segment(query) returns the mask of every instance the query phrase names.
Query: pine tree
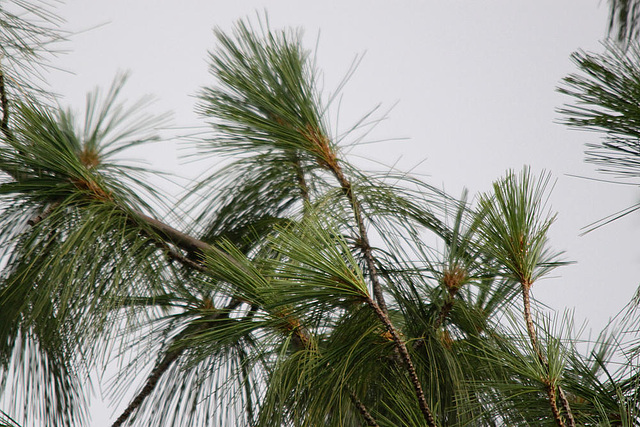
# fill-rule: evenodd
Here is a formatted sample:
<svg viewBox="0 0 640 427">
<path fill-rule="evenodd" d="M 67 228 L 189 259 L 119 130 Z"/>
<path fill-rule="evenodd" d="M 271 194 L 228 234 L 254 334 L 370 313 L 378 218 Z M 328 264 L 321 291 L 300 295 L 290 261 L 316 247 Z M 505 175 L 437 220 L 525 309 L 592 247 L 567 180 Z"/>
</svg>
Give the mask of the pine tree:
<svg viewBox="0 0 640 427">
<path fill-rule="evenodd" d="M 0 412 L 3 425 L 86 425 L 90 374 L 115 361 L 119 369 L 113 388 L 118 391 L 131 387 L 130 379 L 148 373 L 113 426 L 304 425 L 352 426 L 638 425 L 640 419 L 636 300 L 614 329 L 603 333 L 589 352 L 580 351 L 568 318 L 546 316 L 532 308 L 533 284 L 565 262 L 548 244 L 547 233 L 555 218 L 546 203 L 553 180 L 547 172 L 535 177 L 528 167 L 506 173 L 489 192 L 469 201 L 465 193 L 458 199 L 413 176 L 392 171 L 377 174 L 357 169 L 334 136 L 326 115 L 332 99 L 320 92 L 318 72 L 297 31 L 272 29 L 266 20 L 240 20 L 232 33 L 216 32 L 218 48 L 210 54 L 210 70 L 218 83 L 201 89 L 197 112 L 211 125 L 211 136 L 193 142 L 194 152 L 226 161 L 201 179 L 171 212 L 189 212 L 190 224 L 162 211 L 163 196 L 147 183 L 151 170 L 121 161 L 120 152 L 155 141 L 158 119 L 145 114 L 140 103 L 129 107 L 118 100 L 126 78 L 118 76 L 109 91 L 89 94 L 83 117 L 61 108 L 34 81 L 49 44 L 61 37 L 55 15 L 16 1 L 23 14 L 1 11 L 0 116 L 0 237 L 3 267 L 0 274 L 0 402 L 16 401 Z M 578 101 L 562 111 L 569 125 L 605 130 L 607 138 L 593 159 L 632 175 L 636 172 L 640 70 L 638 50 L 612 47 L 603 55 L 575 54 L 581 73 L 566 78 L 561 89 Z"/>
</svg>

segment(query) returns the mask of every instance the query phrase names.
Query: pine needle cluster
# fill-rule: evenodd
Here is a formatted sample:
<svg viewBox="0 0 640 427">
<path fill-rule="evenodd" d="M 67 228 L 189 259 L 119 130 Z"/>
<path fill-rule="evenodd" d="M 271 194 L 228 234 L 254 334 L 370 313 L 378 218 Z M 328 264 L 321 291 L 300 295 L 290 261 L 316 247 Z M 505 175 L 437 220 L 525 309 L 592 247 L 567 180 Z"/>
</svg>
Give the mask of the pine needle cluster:
<svg viewBox="0 0 640 427">
<path fill-rule="evenodd" d="M 267 20 L 239 21 L 232 33 L 216 32 L 217 48 L 208 56 L 213 83 L 200 91 L 197 111 L 211 127 L 210 134 L 193 144 L 194 155 L 226 161 L 192 186 L 175 211 L 188 211 L 194 222 L 186 228 L 154 209 L 163 202 L 163 195 L 148 184 L 151 170 L 122 161 L 120 154 L 138 145 L 156 142 L 159 119 L 143 114 L 144 102 L 129 107 L 118 100 L 127 77 L 119 75 L 109 91 L 89 94 L 83 117 L 53 104 L 35 88 L 15 78 L 16 69 L 35 70 L 42 58 L 42 47 L 61 37 L 54 16 L 15 0 L 28 14 L 9 13 L 0 5 L 0 111 L 0 425 L 88 426 L 87 400 L 95 373 L 118 367 L 109 389 L 114 398 L 134 389 L 134 396 L 112 424 L 155 426 L 529 426 L 632 426 L 640 424 L 638 301 L 632 302 L 616 328 L 605 331 L 586 353 L 568 316 L 551 317 L 536 307 L 533 284 L 564 263 L 549 245 L 548 232 L 556 216 L 547 204 L 553 181 L 548 173 L 534 174 L 528 167 L 506 173 L 490 190 L 470 201 L 466 193 L 457 199 L 408 174 L 366 172 L 351 163 L 341 142 L 335 140 L 327 116 L 331 103 L 318 87 L 319 73 L 298 32 L 272 29 Z M 590 153 L 595 161 L 636 177 L 638 169 L 640 54 L 610 46 L 605 55 L 575 54 L 574 59 L 584 74 L 567 77 L 561 90 L 579 101 L 561 110 L 570 125 L 606 131 L 605 143 Z M 47 25 L 29 25 L 29 13 Z"/>
</svg>

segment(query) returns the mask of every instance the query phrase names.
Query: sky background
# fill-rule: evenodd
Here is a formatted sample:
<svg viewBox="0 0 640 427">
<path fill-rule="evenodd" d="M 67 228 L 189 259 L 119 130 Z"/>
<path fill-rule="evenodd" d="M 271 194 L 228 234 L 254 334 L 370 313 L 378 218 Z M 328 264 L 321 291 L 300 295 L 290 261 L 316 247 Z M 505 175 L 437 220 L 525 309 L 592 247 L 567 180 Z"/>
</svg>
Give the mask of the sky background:
<svg viewBox="0 0 640 427">
<path fill-rule="evenodd" d="M 207 68 L 207 52 L 215 47 L 212 27 L 229 30 L 238 19 L 267 11 L 272 28 L 299 27 L 304 30 L 306 47 L 315 51 L 327 94 L 332 91 L 346 74 L 355 57 L 363 56 L 357 70 L 344 90 L 339 110 L 335 107 L 330 119 L 335 134 L 343 131 L 378 104 L 389 116 L 365 140 L 380 142 L 355 149 L 349 154 L 354 161 L 380 171 L 387 164 L 412 173 L 456 196 L 466 187 L 472 196 L 487 189 L 510 168 L 520 170 L 526 163 L 536 172 L 547 169 L 557 181 L 549 203 L 559 216 L 551 231 L 551 247 L 566 252 L 565 258 L 576 263 L 558 270 L 554 278 L 536 282 L 532 295 L 554 311 L 574 310 L 577 325 L 589 321 L 584 337 L 591 328 L 596 334 L 632 297 L 638 285 L 640 214 L 630 216 L 580 238 L 582 227 L 639 201 L 635 186 L 614 185 L 578 177 L 608 179 L 583 161 L 584 143 L 598 141 L 599 134 L 570 130 L 560 124 L 556 109 L 570 100 L 555 91 L 562 77 L 575 70 L 568 56 L 578 49 L 601 52 L 607 21 L 607 2 L 582 0 L 521 2 L 517 1 L 348 1 L 281 1 L 259 2 L 112 0 L 107 2 L 70 0 L 57 10 L 66 21 L 64 28 L 76 33 L 65 46 L 70 52 L 57 58 L 53 64 L 67 72 L 54 72 L 48 77 L 54 91 L 62 95 L 62 104 L 82 109 L 86 92 L 97 86 L 107 89 L 117 72 L 131 71 L 124 97 L 132 101 L 150 93 L 156 100 L 150 111 L 172 113 L 171 128 L 163 131 L 169 140 L 137 154 L 156 168 L 190 179 L 216 161 L 194 165 L 178 157 L 186 152 L 173 136 L 201 131 L 205 123 L 193 112 L 199 87 L 215 83 Z M 92 410 L 94 426 L 108 426 L 120 408 L 105 405 L 97 388 Z"/>
</svg>

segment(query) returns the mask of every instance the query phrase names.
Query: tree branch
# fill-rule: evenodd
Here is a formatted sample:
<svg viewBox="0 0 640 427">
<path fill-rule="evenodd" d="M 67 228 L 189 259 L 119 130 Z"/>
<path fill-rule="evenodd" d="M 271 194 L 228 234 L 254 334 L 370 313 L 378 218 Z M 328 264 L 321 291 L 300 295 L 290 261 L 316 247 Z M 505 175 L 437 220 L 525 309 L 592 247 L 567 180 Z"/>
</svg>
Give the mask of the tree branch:
<svg viewBox="0 0 640 427">
<path fill-rule="evenodd" d="M 184 352 L 186 347 L 180 346 L 172 350 L 170 348 L 185 338 L 192 334 L 200 332 L 208 328 L 213 326 L 215 321 L 228 316 L 230 312 L 239 306 L 241 302 L 238 300 L 232 300 L 225 308 L 209 318 L 209 321 L 200 323 L 192 324 L 188 326 L 174 338 L 169 346 L 167 351 L 148 376 L 144 386 L 112 425 L 112 427 L 120 427 L 142 404 L 155 388 L 162 376 L 169 368 Z"/>
<path fill-rule="evenodd" d="M 378 423 L 368 410 L 366 406 L 362 403 L 353 390 L 348 387 L 347 386 L 351 400 L 365 420 L 368 426 L 375 427 L 379 427 Z"/>
<path fill-rule="evenodd" d="M 559 427 L 565 427 L 565 425 L 559 410 L 557 406 L 556 399 L 557 399 L 555 386 L 550 383 L 546 384 L 547 389 L 547 393 L 553 415 Z"/>
<path fill-rule="evenodd" d="M 564 410 L 565 410 L 565 414 L 569 425 L 571 427 L 575 427 L 576 425 L 569 402 L 563 389 L 561 386 L 558 386 L 558 394 Z"/>
<path fill-rule="evenodd" d="M 231 260 L 233 260 L 229 255 L 200 240 L 186 234 L 160 221 L 139 212 L 135 212 L 137 216 L 155 231 L 160 236 L 175 244 L 179 247 L 191 253 L 199 251 L 203 252 L 207 250 L 216 250 Z M 130 404 L 131 410 L 121 415 L 123 421 L 139 406 L 147 395 L 150 394 L 162 374 L 179 355 L 178 353 L 173 358 L 171 353 L 167 353 L 163 359 L 151 373 L 144 388 L 136 398 L 139 402 L 134 401 Z M 308 349 L 311 343 L 309 333 L 303 327 L 299 326 L 292 329 L 294 346 L 299 348 Z M 358 410 L 365 419 L 369 426 L 377 426 L 378 424 L 366 407 L 349 388 L 350 397 Z M 184 264 L 202 271 L 206 270 L 202 264 L 191 260 L 174 251 L 168 253 Z M 117 427 L 121 425 L 116 423 L 111 427 Z M 136 402 L 137 406 L 133 407 Z"/>
<path fill-rule="evenodd" d="M 9 103 L 6 91 L 5 78 L 4 72 L 0 63 L 0 105 L 2 109 L 2 116 L 0 120 L 0 129 L 4 135 L 8 140 L 13 140 L 13 136 L 9 128 L 9 118 L 10 112 Z"/>
<path fill-rule="evenodd" d="M 46 205 L 43 211 L 35 216 L 31 218 L 27 221 L 28 225 L 32 226 L 36 225 L 45 219 L 55 211 L 59 207 L 61 203 L 60 201 L 56 201 Z"/>
<path fill-rule="evenodd" d="M 525 282 L 521 282 L 523 297 L 524 315 L 531 344 L 535 352 L 540 363 L 549 371 L 549 364 L 538 345 L 537 336 L 532 318 L 530 304 L 530 293 L 531 283 Z M 552 412 L 559 427 L 564 427 L 564 422 L 556 403 L 556 390 L 559 395 L 570 427 L 575 427 L 575 421 L 569 403 L 561 386 L 559 385 L 555 386 L 547 379 L 546 387 L 549 401 Z"/>
<path fill-rule="evenodd" d="M 205 242 L 187 234 L 163 222 L 138 211 L 133 210 L 131 222 L 136 225 L 143 225 L 150 228 L 161 240 L 156 243 L 173 259 L 177 260 L 186 266 L 204 273 L 208 272 L 203 262 L 205 251 L 214 251 L 223 256 L 235 264 L 237 262 L 232 257 L 223 251 Z M 162 376 L 184 351 L 185 347 L 167 351 L 148 376 L 144 386 L 111 427 L 119 427 L 139 408 L 148 396 L 152 393 Z M 299 348 L 309 348 L 311 343 L 309 333 L 299 325 L 292 329 L 294 345 Z M 351 400 L 370 426 L 378 426 L 366 407 L 350 389 Z M 29 220 L 29 224 L 33 226 L 44 220 L 60 205 L 59 201 L 48 205 L 42 213 Z M 191 329 L 187 328 L 172 340 L 174 344 L 190 334 L 201 331 L 211 326 L 212 322 L 204 322 Z M 229 305 L 211 320 L 216 320 L 238 306 L 242 301 L 234 298 Z M 183 255 L 178 251 L 171 249 L 167 243 L 171 243 L 177 247 L 195 256 L 197 261 Z"/>
<path fill-rule="evenodd" d="M 309 188 L 304 175 L 304 171 L 302 167 L 300 158 L 297 153 L 293 155 L 293 161 L 296 173 L 296 179 L 297 179 L 300 192 L 300 196 L 301 196 L 306 210 L 306 205 L 309 204 L 310 200 L 309 192 Z"/>
<path fill-rule="evenodd" d="M 366 229 L 362 212 L 363 212 L 362 206 L 354 194 L 351 182 L 347 179 L 338 163 L 334 161 L 334 164 L 330 165 L 331 170 L 339 183 L 352 208 L 357 225 L 359 234 L 359 246 L 364 257 L 369 271 L 369 276 L 372 282 L 374 295 L 379 306 L 383 313 L 387 314 L 388 312 L 377 270 L 373 256 L 371 251 L 371 247 Z"/>
<path fill-rule="evenodd" d="M 137 211 L 133 211 L 136 217 L 149 226 L 161 237 L 168 240 L 177 246 L 191 253 L 204 252 L 207 250 L 215 249 L 209 244 L 180 231 L 156 219 Z"/>
<path fill-rule="evenodd" d="M 373 299 L 367 297 L 366 302 L 372 309 L 391 335 L 395 345 L 402 359 L 405 364 L 411 381 L 422 413 L 429 427 L 436 427 L 437 425 L 430 409 L 426 401 L 425 395 L 420 381 L 406 346 L 402 339 L 390 320 L 387 314 L 383 312 Z"/>
</svg>

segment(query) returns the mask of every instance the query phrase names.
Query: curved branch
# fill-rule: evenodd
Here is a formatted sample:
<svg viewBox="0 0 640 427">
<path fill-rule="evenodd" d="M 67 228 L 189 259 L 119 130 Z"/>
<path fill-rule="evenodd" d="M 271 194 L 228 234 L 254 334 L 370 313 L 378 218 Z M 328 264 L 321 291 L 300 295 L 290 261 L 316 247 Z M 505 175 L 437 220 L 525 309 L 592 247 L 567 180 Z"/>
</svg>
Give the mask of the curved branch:
<svg viewBox="0 0 640 427">
<path fill-rule="evenodd" d="M 112 427 L 120 427 L 142 404 L 155 388 L 162 376 L 169 368 L 184 352 L 186 347 L 180 346 L 172 350 L 167 351 L 148 376 L 144 386 L 112 425 Z M 181 340 L 192 334 L 202 331 L 212 326 L 213 322 L 229 315 L 229 313 L 240 305 L 240 301 L 236 300 L 232 300 L 225 308 L 214 315 L 210 317 L 209 321 L 194 325 L 191 325 L 186 328 L 174 338 L 168 348 L 170 348 Z"/>
<path fill-rule="evenodd" d="M 186 234 L 158 220 L 139 212 L 134 212 L 137 216 L 142 221 L 161 237 L 166 239 L 185 251 L 198 255 L 197 259 L 202 259 L 200 253 L 209 250 L 214 250 L 234 263 L 233 258 L 224 252 L 200 240 Z M 119 427 L 151 392 L 159 380 L 161 376 L 182 352 L 184 349 L 167 353 L 163 359 L 154 369 L 148 378 L 145 386 L 119 418 L 120 424 L 114 423 L 112 427 Z M 303 328 L 299 326 L 293 329 L 293 343 L 298 348 L 309 348 L 311 343 L 309 333 Z M 367 408 L 350 389 L 350 396 L 352 401 L 369 426 L 377 426 L 377 423 Z M 207 270 L 203 264 L 192 260 L 173 250 L 168 254 L 188 266 L 203 271 Z M 208 324 L 202 324 L 203 329 Z"/>
</svg>

